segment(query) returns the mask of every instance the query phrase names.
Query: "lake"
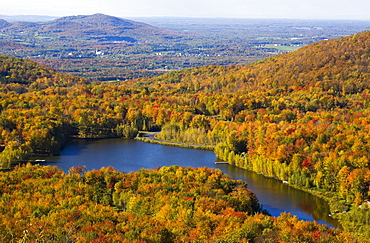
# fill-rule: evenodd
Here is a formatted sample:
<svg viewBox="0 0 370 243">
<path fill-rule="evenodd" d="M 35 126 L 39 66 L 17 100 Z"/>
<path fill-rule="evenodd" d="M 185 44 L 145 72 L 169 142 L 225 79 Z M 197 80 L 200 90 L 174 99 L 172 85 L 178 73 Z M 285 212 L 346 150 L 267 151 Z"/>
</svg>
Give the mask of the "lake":
<svg viewBox="0 0 370 243">
<path fill-rule="evenodd" d="M 78 139 L 71 142 L 61 151 L 60 156 L 55 156 L 44 158 L 46 160 L 44 165 L 56 165 L 66 172 L 72 167 L 81 165 L 86 166 L 87 170 L 99 169 L 103 167 L 111 166 L 120 171 L 127 172 L 137 171 L 142 168 L 150 169 L 165 166 L 177 165 L 185 167 L 203 167 L 216 168 L 231 176 L 234 179 L 239 179 L 247 182 L 248 186 L 257 196 L 264 209 L 268 210 L 272 216 L 279 216 L 281 212 L 288 212 L 298 217 L 299 219 L 311 221 L 315 220 L 319 222 L 330 226 L 339 227 L 338 221 L 329 217 L 329 207 L 326 201 L 310 194 L 293 188 L 276 180 L 267 178 L 252 172 L 227 164 L 215 164 L 216 158 L 215 154 L 211 151 L 183 148 L 146 143 L 136 140 L 112 139 Z"/>
</svg>

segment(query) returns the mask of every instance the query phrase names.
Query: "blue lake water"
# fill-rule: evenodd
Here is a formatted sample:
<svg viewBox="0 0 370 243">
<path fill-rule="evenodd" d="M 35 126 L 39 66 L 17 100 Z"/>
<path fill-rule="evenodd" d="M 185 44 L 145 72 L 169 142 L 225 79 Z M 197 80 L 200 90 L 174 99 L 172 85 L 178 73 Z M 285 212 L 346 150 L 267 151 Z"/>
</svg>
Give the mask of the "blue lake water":
<svg viewBox="0 0 370 243">
<path fill-rule="evenodd" d="M 231 176 L 234 179 L 239 179 L 247 182 L 248 186 L 257 196 L 264 209 L 268 210 L 272 216 L 278 216 L 283 212 L 288 212 L 303 220 L 314 221 L 336 227 L 339 226 L 337 221 L 329 217 L 329 207 L 326 201 L 310 194 L 290 187 L 277 180 L 266 178 L 253 172 L 247 171 L 228 164 L 215 164 L 216 158 L 215 154 L 211 151 L 183 148 L 146 143 L 135 140 L 113 139 L 103 139 L 99 140 L 89 139 L 78 139 L 71 142 L 61 151 L 60 156 L 54 156 L 45 158 L 45 165 L 56 165 L 66 172 L 72 167 L 77 166 L 86 166 L 87 170 L 99 169 L 103 167 L 111 166 L 118 170 L 126 173 L 138 170 L 144 168 L 150 169 L 165 166 L 177 165 L 185 167 L 203 167 L 216 168 Z"/>
</svg>

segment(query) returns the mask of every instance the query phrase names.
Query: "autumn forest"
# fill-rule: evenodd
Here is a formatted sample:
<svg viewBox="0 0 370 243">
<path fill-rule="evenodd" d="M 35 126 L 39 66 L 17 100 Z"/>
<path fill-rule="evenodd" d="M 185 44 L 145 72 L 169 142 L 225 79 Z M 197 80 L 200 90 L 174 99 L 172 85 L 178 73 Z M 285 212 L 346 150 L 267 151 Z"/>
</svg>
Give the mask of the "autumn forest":
<svg viewBox="0 0 370 243">
<path fill-rule="evenodd" d="M 3 170 L 0 175 L 0 239 L 5 242 L 366 242 L 370 237 L 370 211 L 368 202 L 370 195 L 370 32 L 363 32 L 347 37 L 316 42 L 293 52 L 271 57 L 249 65 L 207 66 L 168 72 L 159 77 L 110 82 L 90 82 L 83 78 L 61 73 L 32 61 L 0 55 L 0 166 Z M 120 137 L 129 139 L 140 136 L 140 131 L 161 131 L 157 136 L 160 140 L 202 145 L 206 145 L 215 152 L 218 158 L 231 164 L 281 181 L 324 198 L 330 202 L 332 215 L 342 224 L 342 229 L 334 229 L 312 222 L 304 222 L 289 214 L 273 217 L 261 208 L 256 197 L 243 181 L 235 181 L 219 171 L 205 168 L 183 168 L 176 166 L 127 173 L 119 172 L 110 167 L 94 171 L 85 171 L 83 167 L 73 167 L 67 174 L 52 166 L 33 165 L 25 163 L 33 156 L 57 154 L 71 138 L 97 138 Z"/>
</svg>

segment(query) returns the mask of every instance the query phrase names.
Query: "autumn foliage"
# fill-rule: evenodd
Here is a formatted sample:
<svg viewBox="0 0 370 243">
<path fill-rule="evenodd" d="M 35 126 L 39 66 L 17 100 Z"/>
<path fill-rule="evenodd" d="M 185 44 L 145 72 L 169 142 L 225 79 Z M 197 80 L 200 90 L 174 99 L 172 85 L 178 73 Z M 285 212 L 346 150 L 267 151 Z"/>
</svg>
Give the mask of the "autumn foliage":
<svg viewBox="0 0 370 243">
<path fill-rule="evenodd" d="M 29 164 L 24 166 L 16 167 L 12 172 L 0 172 L 0 209 L 2 216 L 0 220 L 0 236 L 3 242 L 246 242 L 250 241 L 263 242 L 348 242 L 356 239 L 344 233 L 313 222 L 303 222 L 288 214 L 275 218 L 261 214 L 257 199 L 244 182 L 232 180 L 220 171 L 203 168 L 182 168 L 177 166 L 165 167 L 155 170 L 142 170 L 127 174 L 108 167 L 93 171 L 84 172 L 82 168 L 72 168 L 68 174 L 52 166 L 33 166 Z"/>
<path fill-rule="evenodd" d="M 139 130 L 162 131 L 159 136 L 162 140 L 171 140 L 194 144 L 212 145 L 217 156 L 231 164 L 280 180 L 288 181 L 290 185 L 315 192 L 332 199 L 332 212 L 346 211 L 352 206 L 361 206 L 370 196 L 370 136 L 370 81 L 369 59 L 370 47 L 370 31 L 343 38 L 319 42 L 291 53 L 278 56 L 247 66 L 208 66 L 167 73 L 157 78 L 108 83 L 87 83 L 83 80 L 51 71 L 32 62 L 1 56 L 0 77 L 0 140 L 3 150 L 0 154 L 1 167 L 6 168 L 25 160 L 31 155 L 58 153 L 65 142 L 72 136 L 85 137 L 134 137 Z M 347 225 L 354 218 L 349 213 L 341 217 L 344 228 L 364 232 L 370 232 L 366 216 L 360 216 L 358 221 L 364 228 Z M 195 232 L 196 237 L 202 234 Z"/>
</svg>

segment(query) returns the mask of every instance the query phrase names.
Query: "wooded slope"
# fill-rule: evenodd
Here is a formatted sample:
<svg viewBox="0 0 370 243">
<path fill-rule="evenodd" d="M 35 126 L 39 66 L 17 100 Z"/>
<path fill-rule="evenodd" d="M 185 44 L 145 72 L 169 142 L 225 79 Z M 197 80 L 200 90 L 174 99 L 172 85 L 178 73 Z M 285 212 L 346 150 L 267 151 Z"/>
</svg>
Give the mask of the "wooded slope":
<svg viewBox="0 0 370 243">
<path fill-rule="evenodd" d="M 1 70 L 11 70 L 2 72 L 1 97 L 0 134 L 1 144 L 6 145 L 0 156 L 1 165 L 4 169 L 36 153 L 57 153 L 69 136 L 90 137 L 106 137 L 111 136 L 134 137 L 139 130 L 161 130 L 160 138 L 188 143 L 213 145 L 219 158 L 237 166 L 284 181 L 295 187 L 313 191 L 331 199 L 332 213 L 350 210 L 347 214 L 333 214 L 341 219 L 345 230 L 360 233 L 369 237 L 369 210 L 363 200 L 369 199 L 370 181 L 370 116 L 369 61 L 370 32 L 366 32 L 336 40 L 323 41 L 303 48 L 295 52 L 271 58 L 249 66 L 209 66 L 168 73 L 158 78 L 137 80 L 126 82 L 84 84 L 82 80 L 65 84 L 64 79 L 48 78 L 48 71 L 32 74 L 39 68 L 18 59 L 2 57 L 3 61 L 9 59 L 14 71 L 2 64 Z M 16 75 L 10 82 L 6 82 L 12 74 Z M 50 85 L 37 85 L 44 81 Z"/>
<path fill-rule="evenodd" d="M 245 183 L 231 180 L 218 170 L 183 168 L 177 166 L 165 167 L 155 170 L 143 170 L 127 174 L 108 168 L 86 172 L 80 167 L 72 168 L 67 175 L 55 167 L 45 167 L 26 165 L 9 172 L 0 172 L 0 211 L 2 215 L 0 222 L 0 236 L 3 242 L 21 241 L 30 242 L 245 242 L 249 241 L 260 242 L 319 242 L 354 242 L 355 238 L 348 234 L 313 222 L 298 221 L 296 217 L 286 214 L 276 218 L 261 214 L 258 202 L 254 194 L 247 189 Z"/>
</svg>

